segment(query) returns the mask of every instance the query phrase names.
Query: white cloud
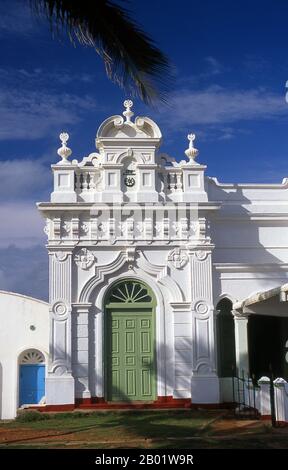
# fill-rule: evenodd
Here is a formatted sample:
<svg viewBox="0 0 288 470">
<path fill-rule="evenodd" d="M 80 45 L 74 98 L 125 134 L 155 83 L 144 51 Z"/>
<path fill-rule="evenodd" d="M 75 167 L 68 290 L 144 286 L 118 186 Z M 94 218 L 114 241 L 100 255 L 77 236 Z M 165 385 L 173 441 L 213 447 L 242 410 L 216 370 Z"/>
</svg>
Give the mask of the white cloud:
<svg viewBox="0 0 288 470">
<path fill-rule="evenodd" d="M 46 236 L 43 231 L 45 222 L 44 221 L 37 209 L 34 201 L 4 203 L 0 204 L 0 248 L 6 248 L 12 245 L 21 248 L 25 248 L 41 244 L 44 247 Z"/>
<path fill-rule="evenodd" d="M 87 111 L 95 110 L 96 106 L 95 98 L 87 94 L 67 93 L 65 86 L 70 80 L 73 84 L 77 81 L 86 84 L 94 78 L 88 74 L 75 72 L 70 73 L 69 70 L 45 70 L 41 68 L 2 68 L 0 70 L 0 140 L 14 139 L 12 140 L 22 139 L 29 140 L 42 138 L 64 126 L 79 123 Z"/>
<path fill-rule="evenodd" d="M 95 109 L 95 100 L 87 96 L 78 97 L 80 96 L 65 93 L 61 95 L 47 92 L 13 89 L 0 89 L 0 140 L 15 139 L 37 139 L 43 137 L 49 133 L 53 132 L 65 125 L 74 124 L 80 121 L 84 111 Z"/>
<path fill-rule="evenodd" d="M 43 160 L 23 159 L 15 159 L 13 160 L 0 161 L 0 201 L 12 201 L 21 200 L 29 198 L 31 199 L 31 195 L 36 194 L 42 194 L 47 191 L 51 184 L 51 170 L 44 165 Z"/>
<path fill-rule="evenodd" d="M 271 119 L 277 117 L 288 115 L 288 106 L 285 101 L 284 92 L 282 96 L 264 89 L 234 90 L 228 89 L 218 86 L 214 86 L 203 90 L 192 90 L 184 89 L 171 96 L 170 107 L 170 111 L 168 114 L 166 109 L 161 111 L 162 120 L 171 128 L 186 127 L 190 125 L 216 125 L 231 124 L 242 121 Z"/>
<path fill-rule="evenodd" d="M 40 299 L 47 300 L 48 294 L 48 257 L 47 252 L 44 246 L 34 246 L 30 248 L 19 248 L 12 245 L 2 250 L 0 246 L 0 290 L 6 290 L 31 296 Z"/>
</svg>

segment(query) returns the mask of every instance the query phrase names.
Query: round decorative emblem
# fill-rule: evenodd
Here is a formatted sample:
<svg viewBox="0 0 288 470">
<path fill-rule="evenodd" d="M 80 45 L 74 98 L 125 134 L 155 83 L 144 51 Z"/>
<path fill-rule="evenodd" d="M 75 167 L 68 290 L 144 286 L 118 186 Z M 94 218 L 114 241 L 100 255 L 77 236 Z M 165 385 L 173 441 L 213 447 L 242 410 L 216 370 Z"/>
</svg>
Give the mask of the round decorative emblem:
<svg viewBox="0 0 288 470">
<path fill-rule="evenodd" d="M 199 301 L 195 306 L 195 311 L 199 314 L 204 315 L 208 312 L 209 308 L 207 304 L 203 301 Z"/>
<path fill-rule="evenodd" d="M 53 311 L 55 315 L 63 316 L 64 315 L 67 313 L 67 306 L 62 302 L 56 302 L 53 307 Z"/>
<path fill-rule="evenodd" d="M 85 270 L 89 269 L 93 264 L 96 260 L 96 258 L 93 253 L 91 253 L 87 248 L 83 248 L 74 256 L 74 260 L 77 266 L 82 269 Z"/>
<path fill-rule="evenodd" d="M 124 179 L 124 184 L 128 187 L 133 187 L 135 184 L 135 180 L 134 178 L 130 176 L 126 176 Z"/>
</svg>

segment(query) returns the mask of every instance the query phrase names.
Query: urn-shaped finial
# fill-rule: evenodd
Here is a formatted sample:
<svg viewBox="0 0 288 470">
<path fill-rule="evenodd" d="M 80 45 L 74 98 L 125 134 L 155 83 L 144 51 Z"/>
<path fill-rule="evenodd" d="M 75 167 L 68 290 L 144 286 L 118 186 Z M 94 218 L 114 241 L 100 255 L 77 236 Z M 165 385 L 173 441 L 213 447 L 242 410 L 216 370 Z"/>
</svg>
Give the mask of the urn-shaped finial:
<svg viewBox="0 0 288 470">
<path fill-rule="evenodd" d="M 72 154 L 72 150 L 68 147 L 67 146 L 67 142 L 69 139 L 69 134 L 65 132 L 61 132 L 59 136 L 62 145 L 61 146 L 57 151 L 57 154 L 63 159 L 59 162 L 57 163 L 62 164 L 70 164 L 70 162 L 68 160 L 69 156 Z"/>
<path fill-rule="evenodd" d="M 131 122 L 131 119 L 134 114 L 134 113 L 131 109 L 133 106 L 133 101 L 131 100 L 125 100 L 123 104 L 126 109 L 125 110 L 123 113 L 126 119 L 126 122 Z"/>
<path fill-rule="evenodd" d="M 197 164 L 195 161 L 195 160 L 199 153 L 198 148 L 197 150 L 194 146 L 194 140 L 196 139 L 196 135 L 194 134 L 190 134 L 186 137 L 189 141 L 189 148 L 185 150 L 185 153 L 186 155 L 189 159 L 191 164 Z"/>
</svg>

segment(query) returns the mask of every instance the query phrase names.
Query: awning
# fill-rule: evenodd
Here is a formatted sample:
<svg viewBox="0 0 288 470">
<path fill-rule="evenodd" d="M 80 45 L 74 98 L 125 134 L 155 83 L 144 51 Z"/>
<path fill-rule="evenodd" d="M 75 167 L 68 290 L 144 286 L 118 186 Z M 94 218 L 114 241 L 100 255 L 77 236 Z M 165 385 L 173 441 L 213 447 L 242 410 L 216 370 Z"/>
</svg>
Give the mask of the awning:
<svg viewBox="0 0 288 470">
<path fill-rule="evenodd" d="M 278 297 L 278 302 L 284 302 L 288 301 L 288 282 L 282 285 L 275 288 L 257 293 L 250 296 L 243 300 L 235 302 L 233 305 L 233 309 L 238 311 L 242 310 L 242 311 L 246 308 L 273 298 L 274 297 Z"/>
</svg>

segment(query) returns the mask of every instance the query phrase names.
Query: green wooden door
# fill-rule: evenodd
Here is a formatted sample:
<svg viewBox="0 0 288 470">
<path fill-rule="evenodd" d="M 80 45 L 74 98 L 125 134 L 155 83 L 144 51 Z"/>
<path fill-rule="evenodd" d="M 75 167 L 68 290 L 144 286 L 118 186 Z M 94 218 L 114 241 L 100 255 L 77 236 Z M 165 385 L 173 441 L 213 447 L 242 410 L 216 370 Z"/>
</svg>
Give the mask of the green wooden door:
<svg viewBox="0 0 288 470">
<path fill-rule="evenodd" d="M 125 280 L 118 284 L 112 289 L 106 309 L 106 393 L 107 401 L 132 401 L 155 400 L 156 393 L 155 339 L 154 316 L 154 305 L 153 298 L 148 291 L 147 287 L 141 283 Z M 125 293 L 123 301 L 119 301 L 123 292 Z M 127 295 L 133 291 L 133 295 Z M 117 294 L 113 298 L 113 292 Z M 139 294 L 135 298 L 135 292 Z"/>
</svg>

